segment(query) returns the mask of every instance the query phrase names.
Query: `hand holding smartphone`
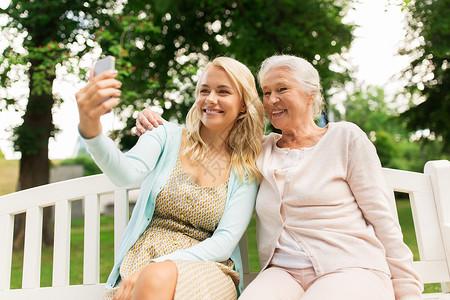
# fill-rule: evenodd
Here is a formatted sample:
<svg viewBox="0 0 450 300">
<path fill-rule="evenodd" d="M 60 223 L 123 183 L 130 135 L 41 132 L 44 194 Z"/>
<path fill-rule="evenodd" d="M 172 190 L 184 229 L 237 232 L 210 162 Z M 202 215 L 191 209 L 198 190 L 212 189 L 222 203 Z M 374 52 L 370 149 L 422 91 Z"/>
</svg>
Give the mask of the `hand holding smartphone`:
<svg viewBox="0 0 450 300">
<path fill-rule="evenodd" d="M 115 58 L 112 56 L 108 56 L 96 62 L 94 66 L 94 77 L 97 76 L 106 71 L 113 70 L 115 69 Z M 103 99 L 102 100 L 99 105 L 100 105 L 104 102 L 110 99 L 112 97 L 107 97 Z M 105 113 L 108 113 L 112 110 L 110 110 Z"/>
<path fill-rule="evenodd" d="M 115 66 L 115 58 L 112 56 L 108 56 L 96 62 L 94 68 L 94 77 L 97 76 L 106 71 L 113 70 L 114 70 Z M 104 98 L 100 103 L 101 104 L 111 98 L 112 97 L 106 97 L 108 98 Z"/>
</svg>

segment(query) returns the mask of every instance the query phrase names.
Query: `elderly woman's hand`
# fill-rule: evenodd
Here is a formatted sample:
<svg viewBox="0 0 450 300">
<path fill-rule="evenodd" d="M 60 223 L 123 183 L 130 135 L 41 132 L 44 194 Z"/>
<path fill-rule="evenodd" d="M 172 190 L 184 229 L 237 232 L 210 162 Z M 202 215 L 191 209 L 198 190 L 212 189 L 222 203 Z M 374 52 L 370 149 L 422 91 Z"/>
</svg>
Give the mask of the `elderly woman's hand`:
<svg viewBox="0 0 450 300">
<path fill-rule="evenodd" d="M 120 101 L 119 97 L 122 92 L 118 89 L 122 86 L 121 82 L 115 79 L 117 75 L 117 71 L 113 70 L 114 71 L 108 71 L 94 77 L 94 72 L 91 71 L 88 84 L 76 94 L 76 98 L 79 114 L 80 121 L 79 128 L 82 135 L 86 138 L 92 138 L 98 135 L 102 132 L 102 128 L 100 118 L 102 115 L 108 112 L 114 107 L 118 105 Z M 103 99 L 108 98 L 109 96 L 110 98 L 103 101 Z"/>
<path fill-rule="evenodd" d="M 140 136 L 145 133 L 147 129 L 151 130 L 159 125 L 163 123 L 163 119 L 159 116 L 159 114 L 150 109 L 144 109 L 144 110 L 138 113 L 138 116 L 136 120 L 136 132 L 138 136 Z"/>
</svg>

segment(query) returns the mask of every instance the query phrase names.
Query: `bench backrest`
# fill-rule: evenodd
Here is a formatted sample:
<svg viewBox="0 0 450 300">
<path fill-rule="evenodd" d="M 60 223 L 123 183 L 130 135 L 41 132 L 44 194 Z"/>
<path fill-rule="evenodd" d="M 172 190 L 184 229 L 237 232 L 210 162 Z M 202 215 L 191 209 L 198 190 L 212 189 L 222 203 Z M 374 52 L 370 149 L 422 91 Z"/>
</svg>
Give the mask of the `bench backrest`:
<svg viewBox="0 0 450 300">
<path fill-rule="evenodd" d="M 0 197 L 0 271 L 0 299 L 31 299 L 26 295 L 34 295 L 35 299 L 81 299 L 101 299 L 104 292 L 104 285 L 99 282 L 100 240 L 100 197 L 106 194 L 112 194 L 114 202 L 114 248 L 116 253 L 118 244 L 128 222 L 128 193 L 139 186 L 120 188 L 111 183 L 105 175 L 101 174 L 54 183 L 14 193 Z M 71 203 L 77 200 L 84 200 L 84 223 L 83 286 L 69 286 L 71 215 Z M 53 260 L 52 288 L 40 288 L 40 273 L 41 259 L 43 207 L 54 206 L 54 237 Z M 26 212 L 22 290 L 9 290 L 10 286 L 13 239 L 14 215 Z"/>
<path fill-rule="evenodd" d="M 102 299 L 104 285 L 99 282 L 100 248 L 100 197 L 106 194 L 112 194 L 114 203 L 114 246 L 116 254 L 119 242 L 128 221 L 129 196 L 130 191 L 138 189 L 138 185 L 124 188 L 117 187 L 109 181 L 105 175 L 95 175 L 46 185 L 14 193 L 0 197 L 0 299 L 47 299 L 62 298 L 66 300 L 75 299 Z M 414 266 L 421 275 L 425 283 L 442 282 L 444 291 L 450 287 L 450 161 L 434 161 L 426 164 L 425 174 L 388 169 L 383 170 L 390 189 L 409 194 L 421 261 L 414 262 Z M 83 285 L 69 286 L 71 213 L 71 202 L 84 199 L 85 212 L 84 217 L 84 252 Z M 43 207 L 55 206 L 53 264 L 52 287 L 40 288 L 40 278 Z M 14 215 L 26 212 L 26 218 L 22 289 L 10 290 L 11 267 L 13 243 Z M 249 272 L 249 267 L 246 235 L 240 243 L 244 267 L 244 286 L 248 284 L 256 275 Z M 392 197 L 392 209 L 396 213 L 394 197 Z"/>
</svg>

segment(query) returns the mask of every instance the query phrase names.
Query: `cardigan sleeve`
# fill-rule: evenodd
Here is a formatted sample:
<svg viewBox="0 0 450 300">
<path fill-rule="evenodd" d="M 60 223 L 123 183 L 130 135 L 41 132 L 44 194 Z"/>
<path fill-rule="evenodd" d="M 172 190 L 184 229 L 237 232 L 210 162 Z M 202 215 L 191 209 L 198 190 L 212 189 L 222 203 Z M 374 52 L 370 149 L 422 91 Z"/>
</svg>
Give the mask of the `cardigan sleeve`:
<svg viewBox="0 0 450 300">
<path fill-rule="evenodd" d="M 148 131 L 140 137 L 136 145 L 125 154 L 120 151 L 112 140 L 102 133 L 94 138 L 86 139 L 82 137 L 87 146 L 87 150 L 91 153 L 96 163 L 99 167 L 108 177 L 112 182 L 118 186 L 124 186 L 140 182 L 155 166 L 164 146 L 166 139 L 166 130 L 164 125 L 162 125 L 152 131 Z"/>
<path fill-rule="evenodd" d="M 417 273 L 413 270 L 412 263 L 413 258 L 412 253 L 405 243 L 404 244 L 400 226 L 392 214 L 389 202 L 391 198 L 384 179 L 380 162 L 374 146 L 362 131 L 361 134 L 354 139 L 349 148 L 348 172 L 347 181 L 361 210 L 367 222 L 373 226 L 376 235 L 385 248 L 387 261 L 390 269 L 396 300 L 422 299 L 421 294 L 423 287 L 421 280 Z"/>
<path fill-rule="evenodd" d="M 252 183 L 236 183 L 237 187 L 232 193 L 217 228 L 211 237 L 189 248 L 176 251 L 153 260 L 157 262 L 168 260 L 177 260 L 214 261 L 219 262 L 226 261 L 231 255 L 248 226 L 253 212 L 258 185 L 254 182 Z"/>
</svg>

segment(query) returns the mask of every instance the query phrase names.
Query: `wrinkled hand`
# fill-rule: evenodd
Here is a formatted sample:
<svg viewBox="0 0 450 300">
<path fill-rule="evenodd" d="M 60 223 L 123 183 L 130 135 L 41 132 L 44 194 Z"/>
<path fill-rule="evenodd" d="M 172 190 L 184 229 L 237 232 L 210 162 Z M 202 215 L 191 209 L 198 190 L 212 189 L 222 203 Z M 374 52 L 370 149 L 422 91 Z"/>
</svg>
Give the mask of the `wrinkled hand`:
<svg viewBox="0 0 450 300">
<path fill-rule="evenodd" d="M 150 109 L 144 109 L 143 111 L 139 112 L 136 121 L 136 132 L 138 136 L 140 136 L 145 133 L 147 129 L 151 130 L 159 125 L 163 123 L 163 119 L 161 118 L 159 114 Z"/>
<path fill-rule="evenodd" d="M 131 275 L 122 281 L 119 288 L 115 294 L 113 298 L 113 300 L 131 300 L 132 298 L 133 293 L 135 285 L 139 276 L 143 269 L 144 268 L 141 268 Z"/>
<path fill-rule="evenodd" d="M 117 71 L 108 71 L 94 77 L 93 69 L 90 74 L 88 84 L 75 95 L 79 113 L 80 122 L 79 126 L 81 134 L 86 138 L 92 138 L 98 135 L 102 132 L 102 128 L 100 120 L 101 116 L 106 113 L 119 104 L 120 100 L 118 97 L 122 94 L 119 89 L 122 83 L 114 78 L 117 76 Z M 111 98 L 102 103 L 102 100 L 110 96 Z"/>
</svg>

